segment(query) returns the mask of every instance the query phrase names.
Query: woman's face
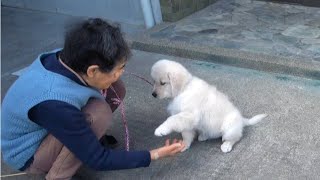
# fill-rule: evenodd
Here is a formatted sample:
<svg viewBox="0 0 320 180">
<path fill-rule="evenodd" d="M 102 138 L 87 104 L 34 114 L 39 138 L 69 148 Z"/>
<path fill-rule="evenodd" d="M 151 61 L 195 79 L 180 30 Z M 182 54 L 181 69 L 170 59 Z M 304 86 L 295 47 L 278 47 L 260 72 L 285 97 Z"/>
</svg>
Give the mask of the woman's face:
<svg viewBox="0 0 320 180">
<path fill-rule="evenodd" d="M 86 78 L 85 78 L 87 83 L 91 86 L 97 88 L 95 89 L 101 90 L 106 89 L 110 87 L 112 83 L 116 82 L 121 76 L 123 74 L 126 63 L 126 61 L 123 61 L 115 66 L 112 71 L 108 72 L 104 72 L 99 69 L 99 67 L 93 68 L 94 69 L 90 70 L 91 67 L 88 68 L 88 70 Z"/>
</svg>

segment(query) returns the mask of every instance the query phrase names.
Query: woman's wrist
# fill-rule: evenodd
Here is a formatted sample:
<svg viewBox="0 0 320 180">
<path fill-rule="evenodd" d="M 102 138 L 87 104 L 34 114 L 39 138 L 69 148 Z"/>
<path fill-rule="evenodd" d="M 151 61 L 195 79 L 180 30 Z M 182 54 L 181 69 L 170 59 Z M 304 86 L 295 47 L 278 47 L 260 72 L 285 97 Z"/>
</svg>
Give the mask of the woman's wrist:
<svg viewBox="0 0 320 180">
<path fill-rule="evenodd" d="M 153 150 L 150 151 L 151 160 L 156 160 L 160 158 L 159 153 L 157 149 Z"/>
</svg>

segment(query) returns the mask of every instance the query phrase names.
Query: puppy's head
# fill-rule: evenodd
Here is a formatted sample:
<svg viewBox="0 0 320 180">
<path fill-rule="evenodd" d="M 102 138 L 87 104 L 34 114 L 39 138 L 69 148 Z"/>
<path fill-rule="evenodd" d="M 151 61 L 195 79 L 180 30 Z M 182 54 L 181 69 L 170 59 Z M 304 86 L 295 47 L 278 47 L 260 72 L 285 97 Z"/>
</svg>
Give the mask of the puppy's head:
<svg viewBox="0 0 320 180">
<path fill-rule="evenodd" d="M 154 64 L 151 69 L 151 76 L 154 81 L 153 93 L 151 94 L 155 97 L 160 99 L 167 98 L 173 98 L 177 96 L 188 82 L 191 80 L 192 76 L 182 65 L 176 62 L 168 60 L 160 60 Z"/>
</svg>

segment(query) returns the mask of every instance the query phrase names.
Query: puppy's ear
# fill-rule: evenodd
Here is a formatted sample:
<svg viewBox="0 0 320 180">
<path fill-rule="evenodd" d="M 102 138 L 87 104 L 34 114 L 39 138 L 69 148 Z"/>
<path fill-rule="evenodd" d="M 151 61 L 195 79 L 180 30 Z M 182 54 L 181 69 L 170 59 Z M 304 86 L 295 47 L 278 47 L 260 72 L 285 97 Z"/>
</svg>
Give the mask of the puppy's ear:
<svg viewBox="0 0 320 180">
<path fill-rule="evenodd" d="M 177 96 L 184 85 L 186 80 L 185 76 L 181 73 L 168 73 L 168 76 L 170 83 L 171 88 L 172 96 L 173 97 Z"/>
</svg>

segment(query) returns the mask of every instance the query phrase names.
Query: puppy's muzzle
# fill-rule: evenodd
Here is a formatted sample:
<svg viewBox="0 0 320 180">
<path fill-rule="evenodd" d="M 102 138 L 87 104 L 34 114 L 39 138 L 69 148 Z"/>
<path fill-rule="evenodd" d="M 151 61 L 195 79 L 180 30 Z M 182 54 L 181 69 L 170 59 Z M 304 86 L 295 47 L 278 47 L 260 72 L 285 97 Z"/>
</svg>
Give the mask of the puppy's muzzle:
<svg viewBox="0 0 320 180">
<path fill-rule="evenodd" d="M 157 93 L 155 91 L 154 93 L 153 91 L 152 96 L 156 98 L 157 97 Z"/>
</svg>

